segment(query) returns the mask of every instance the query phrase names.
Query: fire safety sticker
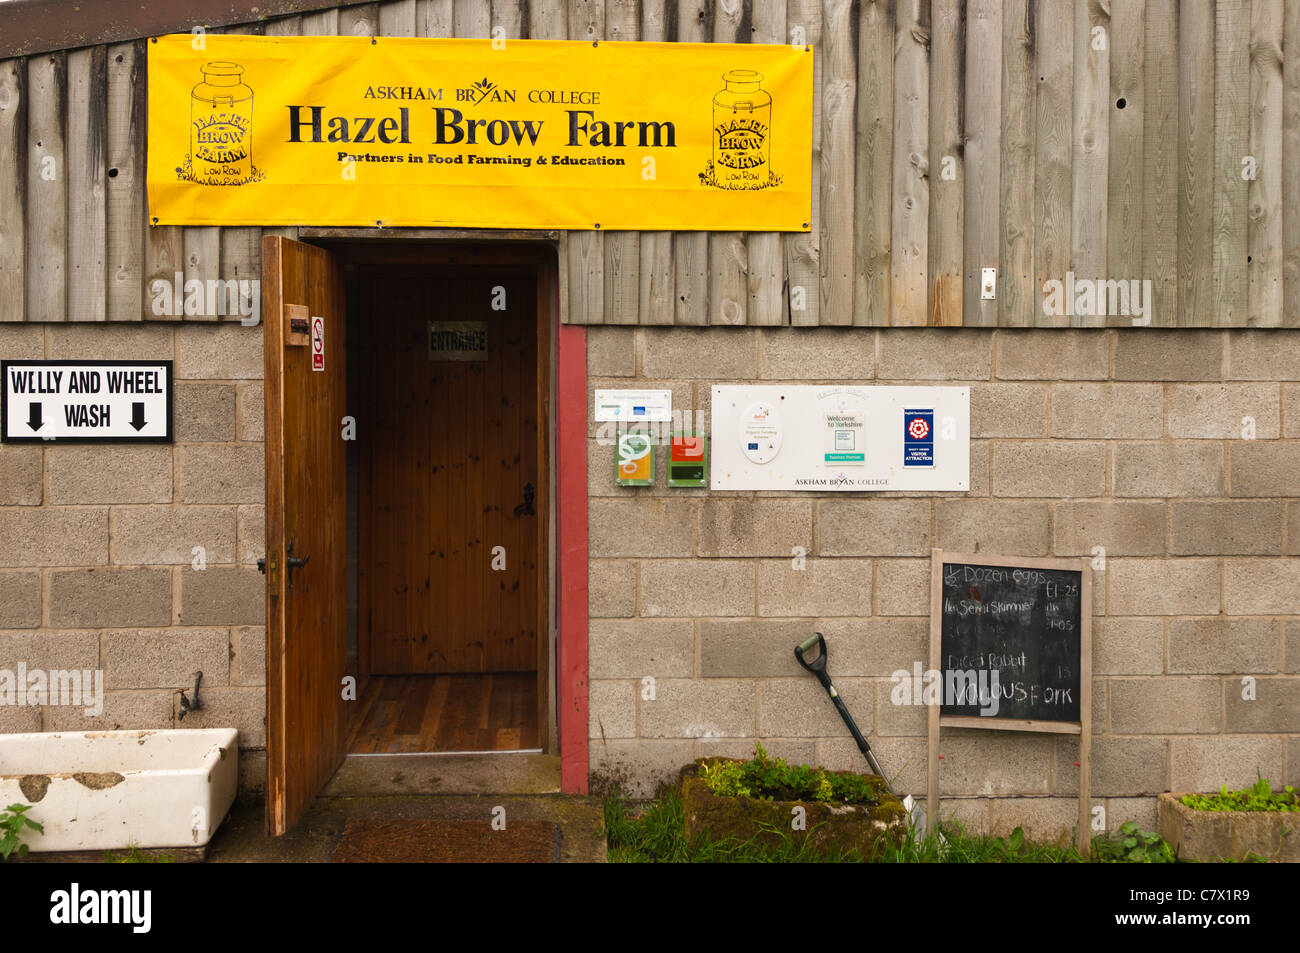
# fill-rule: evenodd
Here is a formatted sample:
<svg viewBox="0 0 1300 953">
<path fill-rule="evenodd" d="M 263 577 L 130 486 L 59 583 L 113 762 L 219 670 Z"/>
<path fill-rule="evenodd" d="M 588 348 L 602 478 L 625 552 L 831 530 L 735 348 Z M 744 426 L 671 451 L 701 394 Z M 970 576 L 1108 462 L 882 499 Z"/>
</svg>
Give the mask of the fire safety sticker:
<svg viewBox="0 0 1300 953">
<path fill-rule="evenodd" d="M 905 409 L 903 413 L 904 422 L 903 465 L 907 467 L 934 467 L 933 409 Z"/>
</svg>

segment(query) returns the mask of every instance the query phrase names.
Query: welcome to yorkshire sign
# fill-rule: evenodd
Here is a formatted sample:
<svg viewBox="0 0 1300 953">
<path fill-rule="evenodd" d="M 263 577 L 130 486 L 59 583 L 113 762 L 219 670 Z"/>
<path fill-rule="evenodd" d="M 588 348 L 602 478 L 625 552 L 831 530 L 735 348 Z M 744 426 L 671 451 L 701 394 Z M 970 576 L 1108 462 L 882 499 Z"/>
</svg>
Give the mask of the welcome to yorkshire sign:
<svg viewBox="0 0 1300 953">
<path fill-rule="evenodd" d="M 505 227 L 583 229 L 806 231 L 810 226 L 813 52 L 802 47 L 737 44 L 614 43 L 345 37 L 171 36 L 149 43 L 148 201 L 153 224 Z"/>
</svg>

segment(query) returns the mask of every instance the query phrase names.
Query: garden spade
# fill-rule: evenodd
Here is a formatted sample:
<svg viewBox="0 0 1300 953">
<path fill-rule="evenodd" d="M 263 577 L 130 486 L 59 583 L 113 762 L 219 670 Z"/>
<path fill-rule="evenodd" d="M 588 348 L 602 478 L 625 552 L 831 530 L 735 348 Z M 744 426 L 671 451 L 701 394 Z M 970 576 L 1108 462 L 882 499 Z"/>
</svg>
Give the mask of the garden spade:
<svg viewBox="0 0 1300 953">
<path fill-rule="evenodd" d="M 794 648 L 794 653 L 801 666 L 816 675 L 819 681 L 828 694 L 855 741 L 874 773 L 881 777 L 890 793 L 894 794 L 888 780 L 876 759 L 870 747 L 834 686 L 827 670 L 827 647 L 822 633 L 815 634 Z M 918 802 L 909 795 L 901 801 L 912 818 L 917 830 L 924 830 L 925 815 Z"/>
</svg>

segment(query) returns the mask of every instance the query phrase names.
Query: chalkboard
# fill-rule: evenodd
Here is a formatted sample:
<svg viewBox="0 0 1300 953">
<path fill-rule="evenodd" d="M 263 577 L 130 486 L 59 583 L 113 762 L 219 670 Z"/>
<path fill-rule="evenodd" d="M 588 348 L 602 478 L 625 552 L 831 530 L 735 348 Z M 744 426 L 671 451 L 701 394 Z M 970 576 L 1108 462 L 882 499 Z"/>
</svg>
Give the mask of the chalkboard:
<svg viewBox="0 0 1300 953">
<path fill-rule="evenodd" d="M 1079 801 L 1076 847 L 1087 856 L 1090 818 L 1091 664 L 1092 571 L 1087 559 L 1020 557 L 932 550 L 930 666 L 924 677 L 939 689 L 926 696 L 929 744 L 927 798 L 933 824 L 940 798 L 939 760 L 941 727 L 1047 732 L 1078 735 Z"/>
<path fill-rule="evenodd" d="M 944 559 L 941 580 L 941 667 L 944 688 L 941 715 L 1075 722 L 1080 721 L 1081 613 L 1082 569 L 1056 569 L 949 561 Z"/>
</svg>

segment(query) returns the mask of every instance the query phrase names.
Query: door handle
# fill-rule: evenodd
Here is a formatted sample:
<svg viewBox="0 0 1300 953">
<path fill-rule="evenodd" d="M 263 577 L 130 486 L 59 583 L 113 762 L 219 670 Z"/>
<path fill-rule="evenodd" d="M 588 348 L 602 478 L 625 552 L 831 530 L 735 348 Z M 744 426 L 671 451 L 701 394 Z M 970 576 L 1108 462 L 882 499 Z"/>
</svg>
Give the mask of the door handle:
<svg viewBox="0 0 1300 953">
<path fill-rule="evenodd" d="M 524 501 L 513 509 L 516 516 L 527 515 L 535 515 L 535 510 L 533 505 L 535 497 L 535 489 L 531 483 L 527 483 L 524 488 Z"/>
<path fill-rule="evenodd" d="M 293 586 L 293 570 L 297 568 L 301 568 L 305 566 L 309 560 L 310 556 L 296 557 L 293 554 L 293 544 L 291 541 L 286 548 L 286 562 L 288 569 L 288 586 L 291 590 Z"/>
</svg>

